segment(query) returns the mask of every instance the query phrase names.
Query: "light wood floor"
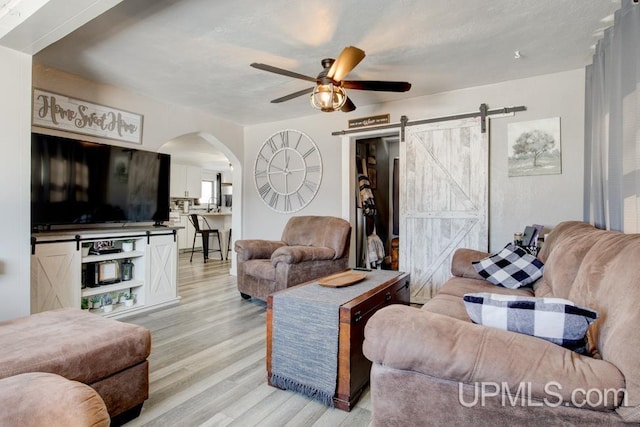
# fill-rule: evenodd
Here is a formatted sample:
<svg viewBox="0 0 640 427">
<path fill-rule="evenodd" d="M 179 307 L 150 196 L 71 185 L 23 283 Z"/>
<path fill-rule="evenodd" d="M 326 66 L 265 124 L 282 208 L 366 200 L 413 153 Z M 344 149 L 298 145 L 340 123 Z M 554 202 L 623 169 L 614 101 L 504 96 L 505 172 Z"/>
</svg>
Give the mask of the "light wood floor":
<svg viewBox="0 0 640 427">
<path fill-rule="evenodd" d="M 125 319 L 125 321 L 147 327 L 152 332 L 152 349 L 150 357 L 150 397 L 144 404 L 141 415 L 126 426 L 350 426 L 369 426 L 371 422 L 370 401 L 368 390 L 350 412 L 332 409 L 299 394 L 267 386 L 265 360 L 265 332 L 266 304 L 259 302 L 242 300 L 237 290 L 235 277 L 229 274 L 230 262 L 211 260 L 204 265 L 201 254 L 194 254 L 193 263 L 189 263 L 189 254 L 180 254 L 179 259 L 178 291 L 182 299 L 179 305 Z"/>
</svg>

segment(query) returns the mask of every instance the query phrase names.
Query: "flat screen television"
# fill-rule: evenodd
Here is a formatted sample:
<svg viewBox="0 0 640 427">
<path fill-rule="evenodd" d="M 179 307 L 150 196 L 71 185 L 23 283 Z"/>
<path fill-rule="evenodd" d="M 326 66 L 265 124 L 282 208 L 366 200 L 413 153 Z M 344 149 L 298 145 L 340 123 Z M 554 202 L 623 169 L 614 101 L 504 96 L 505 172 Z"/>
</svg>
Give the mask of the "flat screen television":
<svg viewBox="0 0 640 427">
<path fill-rule="evenodd" d="M 81 225 L 107 223 L 152 222 L 157 225 L 169 219 L 170 201 L 169 191 L 170 177 L 170 155 L 160 153 L 41 134 L 32 132 L 31 157 L 31 223 L 33 231 L 45 231 L 61 225 Z"/>
</svg>

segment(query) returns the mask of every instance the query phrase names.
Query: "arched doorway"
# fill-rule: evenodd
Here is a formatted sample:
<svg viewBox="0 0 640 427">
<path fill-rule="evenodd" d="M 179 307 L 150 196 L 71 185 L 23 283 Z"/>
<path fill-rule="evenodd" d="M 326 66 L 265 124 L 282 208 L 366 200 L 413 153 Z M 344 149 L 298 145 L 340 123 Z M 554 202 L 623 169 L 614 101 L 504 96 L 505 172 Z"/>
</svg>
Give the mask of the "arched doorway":
<svg viewBox="0 0 640 427">
<path fill-rule="evenodd" d="M 228 211 L 231 215 L 231 249 L 233 246 L 233 242 L 242 235 L 241 223 L 242 201 L 242 169 L 241 162 L 229 148 L 214 136 L 206 132 L 193 132 L 176 137 L 164 143 L 157 151 L 170 154 L 172 158 L 172 165 L 176 164 L 195 167 L 199 167 L 203 172 L 202 176 L 211 177 L 218 173 L 223 174 L 226 186 L 223 195 L 229 195 L 233 197 L 227 197 L 221 210 Z M 236 260 L 234 251 L 230 249 L 231 265 L 230 274 L 236 275 Z"/>
</svg>

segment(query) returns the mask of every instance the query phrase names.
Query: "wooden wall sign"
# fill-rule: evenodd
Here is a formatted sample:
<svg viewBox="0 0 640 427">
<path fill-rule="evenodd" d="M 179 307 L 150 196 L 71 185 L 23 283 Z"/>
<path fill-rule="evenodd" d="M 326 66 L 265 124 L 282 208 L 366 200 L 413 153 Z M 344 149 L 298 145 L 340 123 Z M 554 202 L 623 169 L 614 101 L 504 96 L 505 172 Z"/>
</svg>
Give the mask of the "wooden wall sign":
<svg viewBox="0 0 640 427">
<path fill-rule="evenodd" d="M 142 144 L 143 115 L 130 112 L 38 89 L 33 89 L 33 114 L 32 125 L 37 126 L 133 143 Z"/>
<path fill-rule="evenodd" d="M 364 127 L 369 126 L 386 124 L 390 123 L 390 114 L 379 115 L 366 117 L 362 118 L 352 119 L 348 121 L 348 128 L 350 129 Z"/>
</svg>

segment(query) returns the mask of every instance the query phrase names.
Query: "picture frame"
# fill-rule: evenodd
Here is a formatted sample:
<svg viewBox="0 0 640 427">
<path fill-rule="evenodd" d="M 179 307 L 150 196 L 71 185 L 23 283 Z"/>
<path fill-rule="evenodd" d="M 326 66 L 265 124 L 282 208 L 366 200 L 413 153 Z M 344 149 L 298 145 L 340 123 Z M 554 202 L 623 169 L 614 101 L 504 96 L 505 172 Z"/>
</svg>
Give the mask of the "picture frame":
<svg viewBox="0 0 640 427">
<path fill-rule="evenodd" d="M 561 149 L 561 138 L 560 117 L 549 118 L 508 124 L 507 140 L 508 150 L 508 176 L 512 177 L 538 175 L 562 174 Z"/>
</svg>

